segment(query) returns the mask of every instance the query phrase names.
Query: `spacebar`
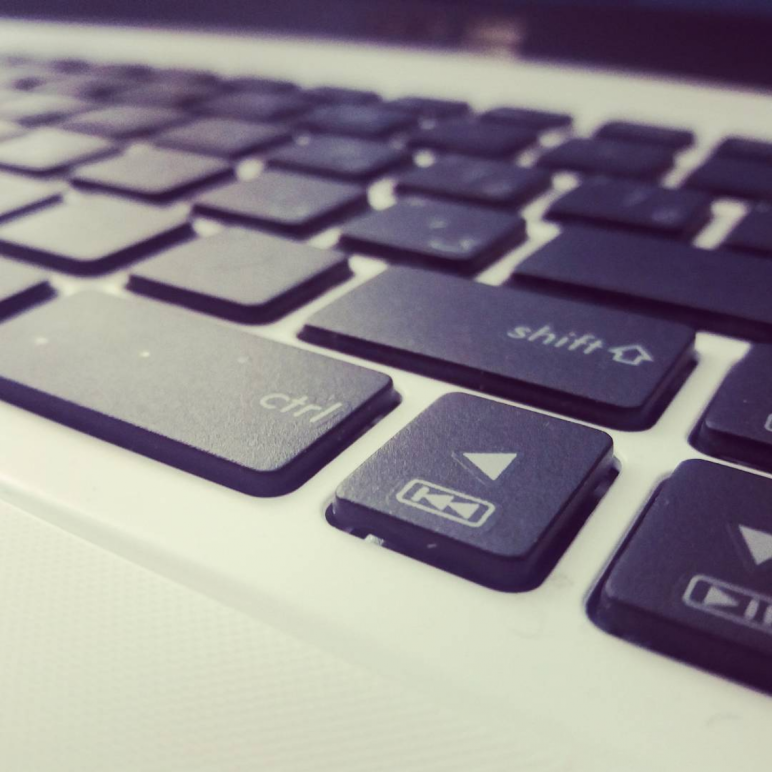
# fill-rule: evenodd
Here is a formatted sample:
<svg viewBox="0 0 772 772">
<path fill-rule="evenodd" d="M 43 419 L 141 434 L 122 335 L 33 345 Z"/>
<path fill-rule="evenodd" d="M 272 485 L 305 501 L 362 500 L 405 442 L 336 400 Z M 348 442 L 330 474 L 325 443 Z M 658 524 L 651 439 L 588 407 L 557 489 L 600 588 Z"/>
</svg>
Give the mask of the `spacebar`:
<svg viewBox="0 0 772 772">
<path fill-rule="evenodd" d="M 79 430 L 243 492 L 263 496 L 278 495 L 298 487 L 397 400 L 389 376 L 230 328 L 190 314 L 144 300 L 119 298 L 89 291 L 49 303 L 0 325 L 0 398 Z"/>
<path fill-rule="evenodd" d="M 669 317 L 702 329 L 758 340 L 769 340 L 772 334 L 772 261 L 719 250 L 708 250 L 650 237 L 576 227 L 568 229 L 524 261 L 512 276 L 516 285 L 531 285 L 540 289 Z"/>
</svg>

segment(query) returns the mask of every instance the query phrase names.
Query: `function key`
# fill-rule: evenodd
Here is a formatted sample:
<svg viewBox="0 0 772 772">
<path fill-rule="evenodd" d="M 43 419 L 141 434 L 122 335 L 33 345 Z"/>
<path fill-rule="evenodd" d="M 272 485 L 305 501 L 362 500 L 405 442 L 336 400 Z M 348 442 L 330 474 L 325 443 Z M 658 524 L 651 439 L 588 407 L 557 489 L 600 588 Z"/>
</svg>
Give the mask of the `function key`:
<svg viewBox="0 0 772 772">
<path fill-rule="evenodd" d="M 370 213 L 343 226 L 341 241 L 344 247 L 351 250 L 398 260 L 430 265 L 434 267 L 464 273 L 472 273 L 477 271 L 521 242 L 525 236 L 525 222 L 517 215 L 451 203 L 415 198 L 405 198 L 386 209 Z"/>
<path fill-rule="evenodd" d="M 442 119 L 462 116 L 470 111 L 468 103 L 461 101 L 437 99 L 413 96 L 409 96 L 390 101 L 389 106 L 415 114 L 428 119 Z"/>
<path fill-rule="evenodd" d="M 772 480 L 706 461 L 690 460 L 681 464 L 657 492 L 612 563 L 589 607 L 596 622 L 610 633 L 768 691 L 772 688 L 772 599 L 769 586 L 769 570 L 772 566 L 772 526 L 769 515 L 769 504 L 772 499 Z"/>
<path fill-rule="evenodd" d="M 293 92 L 285 93 L 243 91 L 234 93 L 229 93 L 201 102 L 195 106 L 196 112 L 217 116 L 239 118 L 244 120 L 261 121 L 275 121 L 293 118 L 307 111 L 311 105 L 309 100 Z"/>
<path fill-rule="evenodd" d="M 291 136 L 290 130 L 283 126 L 272 124 L 258 124 L 235 119 L 219 118 L 202 118 L 189 123 L 170 129 L 153 138 L 154 144 L 197 153 L 225 158 L 235 158 L 251 152 L 263 150 L 288 141 Z"/>
<path fill-rule="evenodd" d="M 54 122 L 63 118 L 87 111 L 93 107 L 92 103 L 79 99 L 71 97 L 46 94 L 35 94 L 31 93 L 0 102 L 0 118 L 31 126 Z"/>
<path fill-rule="evenodd" d="M 768 164 L 772 164 L 772 141 L 767 141 L 735 136 L 724 139 L 717 147 L 715 153 L 716 156 L 741 160 L 754 161 Z"/>
<path fill-rule="evenodd" d="M 552 219 L 568 222 L 593 222 L 598 224 L 649 231 L 658 234 L 683 238 L 690 237 L 706 224 L 710 217 L 711 209 L 711 197 L 695 191 L 671 190 L 647 184 L 630 181 L 598 179 L 586 181 L 554 202 L 546 215 Z"/>
<path fill-rule="evenodd" d="M 539 195 L 550 187 L 551 177 L 545 170 L 515 166 L 509 163 L 447 155 L 440 157 L 430 166 L 412 169 L 398 177 L 397 191 L 421 193 L 431 196 L 467 201 L 471 203 L 510 207 L 520 205 Z"/>
<path fill-rule="evenodd" d="M 9 174 L 0 173 L 0 220 L 4 220 L 12 216 L 21 214 L 59 200 L 66 188 L 60 183 L 45 182 Z"/>
<path fill-rule="evenodd" d="M 318 108 L 302 122 L 310 129 L 320 132 L 367 138 L 378 138 L 388 136 L 413 125 L 415 121 L 414 117 L 395 109 L 380 105 L 339 105 Z"/>
<path fill-rule="evenodd" d="M 690 130 L 629 122 L 625 121 L 611 121 L 600 127 L 596 133 L 596 137 L 603 139 L 613 139 L 668 147 L 676 151 L 685 149 L 693 144 L 695 140 L 694 133 Z"/>
<path fill-rule="evenodd" d="M 59 125 L 64 129 L 117 140 L 138 137 L 162 130 L 185 121 L 186 116 L 178 111 L 167 108 L 134 106 L 114 106 L 88 111 L 72 118 Z"/>
<path fill-rule="evenodd" d="M 589 174 L 627 177 L 650 180 L 658 178 L 673 165 L 673 151 L 667 148 L 614 140 L 575 138 L 547 151 L 537 160 L 540 166 Z"/>
<path fill-rule="evenodd" d="M 40 128 L 20 137 L 0 143 L 0 166 L 29 173 L 42 174 L 53 174 L 80 163 L 110 154 L 117 149 L 107 140 L 53 128 Z"/>
<path fill-rule="evenodd" d="M 440 398 L 357 469 L 336 491 L 330 520 L 339 527 L 382 538 L 387 547 L 485 585 L 504 590 L 530 590 L 542 582 L 588 514 L 599 488 L 612 470 L 612 438 L 598 430 L 477 397 L 455 393 Z"/>
<path fill-rule="evenodd" d="M 275 319 L 351 275 L 343 253 L 325 250 L 277 237 L 252 231 L 230 228 L 208 238 L 195 239 L 144 262 L 132 271 L 128 285 L 133 291 L 206 313 L 242 323 L 260 323 Z"/>
<path fill-rule="evenodd" d="M 497 122 L 518 125 L 541 131 L 566 127 L 572 125 L 572 118 L 569 114 L 512 107 L 500 107 L 483 112 L 480 118 L 484 121 Z"/>
<path fill-rule="evenodd" d="M 772 393 L 769 387 L 772 382 L 772 345 L 756 345 L 730 372 L 707 409 L 698 429 L 695 440 L 697 446 L 709 454 L 772 471 Z"/>
<path fill-rule="evenodd" d="M 370 104 L 380 102 L 380 97 L 376 92 L 347 88 L 323 86 L 303 90 L 304 95 L 318 101 L 336 104 L 347 104 L 351 105 L 364 104 Z"/>
<path fill-rule="evenodd" d="M 722 246 L 731 249 L 735 249 L 772 256 L 772 210 L 759 207 L 746 215 L 729 234 Z"/>
<path fill-rule="evenodd" d="M 757 161 L 720 157 L 714 157 L 709 159 L 686 179 L 685 186 L 705 191 L 714 195 L 732 197 L 757 201 L 772 201 L 772 165 L 766 165 Z"/>
<path fill-rule="evenodd" d="M 52 296 L 54 292 L 45 274 L 33 268 L 0 258 L 0 319 L 5 319 L 20 311 Z"/>
<path fill-rule="evenodd" d="M 367 194 L 360 186 L 295 174 L 266 171 L 253 180 L 236 182 L 204 194 L 196 200 L 195 209 L 199 214 L 228 221 L 295 235 L 308 235 L 332 224 L 348 215 L 362 211 L 367 205 Z"/>
<path fill-rule="evenodd" d="M 476 156 L 495 158 L 510 156 L 533 144 L 537 137 L 535 132 L 530 128 L 474 122 L 466 120 L 452 120 L 416 130 L 409 136 L 409 142 L 412 147 L 426 148 Z"/>
</svg>

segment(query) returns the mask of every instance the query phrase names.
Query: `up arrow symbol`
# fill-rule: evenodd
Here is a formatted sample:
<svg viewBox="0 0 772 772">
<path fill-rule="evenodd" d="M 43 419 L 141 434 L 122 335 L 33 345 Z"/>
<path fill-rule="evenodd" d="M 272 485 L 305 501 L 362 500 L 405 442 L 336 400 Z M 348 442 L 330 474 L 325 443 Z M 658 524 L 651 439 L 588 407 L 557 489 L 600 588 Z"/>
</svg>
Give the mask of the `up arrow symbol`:
<svg viewBox="0 0 772 772">
<path fill-rule="evenodd" d="M 498 479 L 501 475 L 517 457 L 517 453 L 463 453 L 463 456 L 490 479 L 494 481 Z"/>
<path fill-rule="evenodd" d="M 629 365 L 637 366 L 645 362 L 653 362 L 654 358 L 641 344 L 633 344 L 632 345 L 620 346 L 608 349 L 613 356 L 613 361 Z"/>
<path fill-rule="evenodd" d="M 768 561 L 772 560 L 772 534 L 755 529 L 747 526 L 738 525 L 740 532 L 756 565 L 760 566 Z"/>
</svg>

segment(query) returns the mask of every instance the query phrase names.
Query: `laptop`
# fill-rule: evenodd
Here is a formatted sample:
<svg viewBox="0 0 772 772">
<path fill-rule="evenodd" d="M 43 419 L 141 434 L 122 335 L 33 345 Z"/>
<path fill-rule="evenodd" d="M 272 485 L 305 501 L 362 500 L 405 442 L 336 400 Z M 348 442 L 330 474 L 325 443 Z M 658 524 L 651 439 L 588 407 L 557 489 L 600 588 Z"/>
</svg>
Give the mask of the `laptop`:
<svg viewBox="0 0 772 772">
<path fill-rule="evenodd" d="M 770 768 L 772 653 L 772 111 L 768 46 L 772 6 L 765 2 L 376 2 L 72 4 L 5 2 L 0 52 L 0 769 L 9 772 L 294 772 L 403 770 L 760 772 Z"/>
</svg>

